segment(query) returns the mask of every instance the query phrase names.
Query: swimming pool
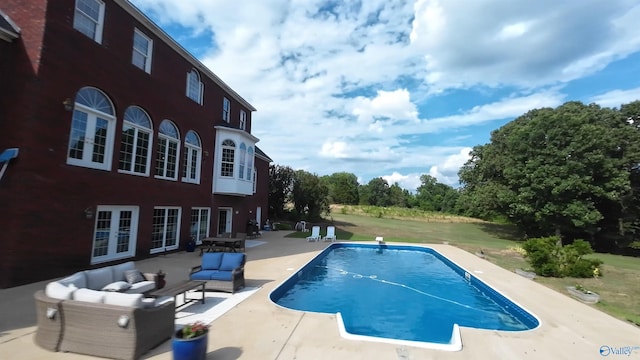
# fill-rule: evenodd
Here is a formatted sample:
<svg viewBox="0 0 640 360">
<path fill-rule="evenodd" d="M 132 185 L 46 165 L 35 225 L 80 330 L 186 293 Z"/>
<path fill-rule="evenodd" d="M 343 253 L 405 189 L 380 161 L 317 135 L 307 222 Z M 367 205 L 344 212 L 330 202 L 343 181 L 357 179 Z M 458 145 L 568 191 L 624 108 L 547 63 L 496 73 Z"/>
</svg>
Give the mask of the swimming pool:
<svg viewBox="0 0 640 360">
<path fill-rule="evenodd" d="M 536 317 L 433 249 L 416 246 L 333 243 L 270 293 L 270 299 L 279 306 L 295 310 L 337 314 L 339 330 L 344 337 L 356 339 L 397 343 L 444 350 L 460 350 L 462 346 L 458 326 L 507 331 L 522 331 L 536 328 L 540 324 Z"/>
</svg>

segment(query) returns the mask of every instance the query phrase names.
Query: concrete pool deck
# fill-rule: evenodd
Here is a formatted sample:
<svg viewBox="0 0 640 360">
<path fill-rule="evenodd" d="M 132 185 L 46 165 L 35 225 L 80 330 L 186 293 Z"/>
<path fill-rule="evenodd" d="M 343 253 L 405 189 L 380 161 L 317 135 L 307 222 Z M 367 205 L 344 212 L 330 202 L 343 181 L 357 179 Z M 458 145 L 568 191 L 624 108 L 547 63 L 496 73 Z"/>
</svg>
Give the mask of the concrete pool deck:
<svg viewBox="0 0 640 360">
<path fill-rule="evenodd" d="M 209 338 L 208 359 L 230 360 L 235 359 L 329 359 L 333 360 L 354 359 L 597 359 L 605 357 L 599 353 L 603 345 L 615 350 L 632 349 L 630 356 L 611 354 L 607 357 L 640 358 L 640 328 L 610 316 L 563 293 L 557 292 L 453 246 L 440 244 L 427 244 L 538 317 L 542 326 L 530 331 L 510 333 L 461 327 L 463 350 L 456 352 L 449 352 L 389 344 L 348 340 L 340 337 L 335 315 L 297 312 L 281 308 L 270 302 L 268 294 L 330 243 L 308 242 L 303 239 L 283 238 L 288 232 L 265 232 L 260 240 L 266 243 L 246 250 L 248 260 L 245 269 L 246 285 L 261 287 L 257 292 L 212 322 Z M 35 319 L 34 292 L 45 287 L 47 281 L 7 289 L 0 289 L 0 359 L 97 359 L 94 357 L 69 353 L 50 352 L 34 345 Z M 161 269 L 167 273 L 166 281 L 170 283 L 186 278 L 189 268 L 200 263 L 198 253 L 181 252 L 138 261 L 137 265 L 140 270 L 154 272 Z M 171 342 L 167 340 L 141 358 L 164 360 L 172 359 Z"/>
</svg>

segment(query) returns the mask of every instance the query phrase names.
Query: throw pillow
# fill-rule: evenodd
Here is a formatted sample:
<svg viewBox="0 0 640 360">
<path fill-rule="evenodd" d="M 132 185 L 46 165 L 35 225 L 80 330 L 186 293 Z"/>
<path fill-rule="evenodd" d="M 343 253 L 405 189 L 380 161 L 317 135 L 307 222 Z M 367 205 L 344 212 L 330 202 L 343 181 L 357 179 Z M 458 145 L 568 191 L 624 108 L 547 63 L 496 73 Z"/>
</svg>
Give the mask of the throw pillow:
<svg viewBox="0 0 640 360">
<path fill-rule="evenodd" d="M 70 286 L 66 286 L 58 282 L 51 282 L 46 285 L 45 292 L 46 295 L 52 298 L 64 300 L 68 300 L 72 298 L 73 292 L 77 289 L 75 286 L 71 287 Z"/>
<path fill-rule="evenodd" d="M 127 282 L 123 281 L 117 281 L 110 284 L 108 284 L 102 288 L 103 291 L 120 292 L 127 291 L 130 287 L 131 289 L 131 284 Z"/>
<path fill-rule="evenodd" d="M 126 279 L 128 283 L 132 284 L 146 280 L 140 271 L 133 269 L 135 270 L 126 270 L 124 274 Z"/>
</svg>

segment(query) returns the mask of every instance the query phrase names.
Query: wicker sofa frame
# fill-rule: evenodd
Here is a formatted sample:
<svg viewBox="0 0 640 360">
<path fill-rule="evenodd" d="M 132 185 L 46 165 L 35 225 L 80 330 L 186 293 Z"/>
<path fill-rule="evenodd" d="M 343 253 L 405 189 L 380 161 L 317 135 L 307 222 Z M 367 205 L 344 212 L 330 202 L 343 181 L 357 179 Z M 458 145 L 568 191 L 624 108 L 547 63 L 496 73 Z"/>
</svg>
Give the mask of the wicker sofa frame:
<svg viewBox="0 0 640 360">
<path fill-rule="evenodd" d="M 174 331 L 175 302 L 168 301 L 151 308 L 141 308 L 71 300 L 60 300 L 47 296 L 42 289 L 34 294 L 36 306 L 38 328 L 34 338 L 35 343 L 48 350 L 70 352 L 116 359 L 136 359 L 153 348 L 171 337 Z"/>
</svg>

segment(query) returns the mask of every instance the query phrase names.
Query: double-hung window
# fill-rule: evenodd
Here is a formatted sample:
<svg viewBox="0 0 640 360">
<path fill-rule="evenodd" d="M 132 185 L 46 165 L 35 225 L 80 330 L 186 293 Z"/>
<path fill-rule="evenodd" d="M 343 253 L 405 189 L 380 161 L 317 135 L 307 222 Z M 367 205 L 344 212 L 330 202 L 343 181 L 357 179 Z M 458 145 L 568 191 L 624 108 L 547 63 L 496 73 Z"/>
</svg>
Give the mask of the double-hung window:
<svg viewBox="0 0 640 360">
<path fill-rule="evenodd" d="M 74 28 L 98 43 L 101 43 L 102 39 L 102 32 L 104 20 L 105 6 L 104 2 L 99 0 L 76 0 L 73 24 Z"/>
<path fill-rule="evenodd" d="M 182 181 L 185 182 L 198 184 L 200 182 L 201 160 L 202 152 L 200 139 L 196 133 L 191 130 L 187 132 L 185 139 L 185 144 L 183 160 L 183 164 Z"/>
<path fill-rule="evenodd" d="M 160 125 L 158 137 L 158 143 L 156 149 L 156 156 L 155 177 L 170 180 L 177 180 L 178 152 L 179 154 L 179 137 L 177 128 L 170 120 L 163 120 Z"/>
<path fill-rule="evenodd" d="M 125 173 L 147 176 L 149 175 L 149 169 L 151 154 L 152 125 L 150 118 L 146 112 L 137 106 L 131 106 L 125 111 L 123 124 L 119 163 L 119 171 Z"/>
<path fill-rule="evenodd" d="M 201 82 L 200 75 L 194 68 L 187 75 L 187 82 L 186 95 L 191 99 L 202 106 L 203 101 L 203 97 L 204 87 L 203 83 Z"/>
<path fill-rule="evenodd" d="M 233 177 L 234 173 L 235 146 L 235 143 L 231 140 L 228 139 L 223 141 L 222 146 L 221 172 L 220 175 L 223 177 Z"/>
<path fill-rule="evenodd" d="M 76 96 L 73 112 L 67 154 L 67 164 L 103 170 L 111 170 L 116 120 L 112 103 L 102 92 L 94 88 L 86 87 L 79 90 Z"/>
<path fill-rule="evenodd" d="M 152 40 L 139 30 L 135 28 L 133 39 L 132 64 L 150 74 L 151 69 L 152 53 L 153 44 Z"/>
<path fill-rule="evenodd" d="M 228 124 L 230 121 L 230 102 L 226 97 L 224 98 L 223 99 L 223 110 L 222 117 L 223 121 L 227 122 Z"/>
<path fill-rule="evenodd" d="M 242 130 L 246 130 L 246 112 L 243 110 L 241 110 L 240 113 L 240 124 L 239 128 Z"/>
</svg>

